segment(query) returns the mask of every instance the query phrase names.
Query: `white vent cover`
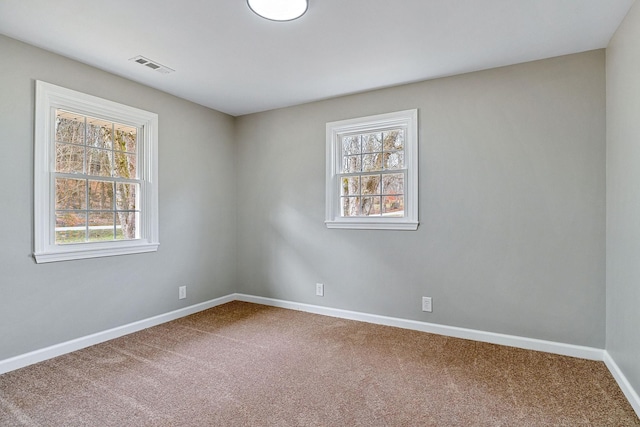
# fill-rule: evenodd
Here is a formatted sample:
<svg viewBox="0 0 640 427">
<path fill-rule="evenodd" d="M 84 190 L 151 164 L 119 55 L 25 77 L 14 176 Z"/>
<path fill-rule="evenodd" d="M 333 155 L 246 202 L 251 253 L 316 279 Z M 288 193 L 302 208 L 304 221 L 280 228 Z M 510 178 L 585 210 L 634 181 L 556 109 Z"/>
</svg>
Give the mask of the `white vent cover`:
<svg viewBox="0 0 640 427">
<path fill-rule="evenodd" d="M 175 71 L 175 70 L 160 64 L 157 62 L 140 55 L 132 58 L 129 60 L 145 66 L 160 73 L 164 74 L 168 74 Z"/>
</svg>

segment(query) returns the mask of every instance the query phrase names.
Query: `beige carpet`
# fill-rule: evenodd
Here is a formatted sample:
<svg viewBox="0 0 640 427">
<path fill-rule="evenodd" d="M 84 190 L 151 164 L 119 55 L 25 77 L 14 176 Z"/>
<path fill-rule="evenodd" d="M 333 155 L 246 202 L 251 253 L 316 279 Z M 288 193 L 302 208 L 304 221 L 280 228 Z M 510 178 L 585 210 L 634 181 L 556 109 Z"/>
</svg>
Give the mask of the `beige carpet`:
<svg viewBox="0 0 640 427">
<path fill-rule="evenodd" d="M 568 426 L 640 426 L 640 422 L 603 363 L 523 350 L 234 301 L 206 311 L 0 376 L 0 426 Z"/>
</svg>

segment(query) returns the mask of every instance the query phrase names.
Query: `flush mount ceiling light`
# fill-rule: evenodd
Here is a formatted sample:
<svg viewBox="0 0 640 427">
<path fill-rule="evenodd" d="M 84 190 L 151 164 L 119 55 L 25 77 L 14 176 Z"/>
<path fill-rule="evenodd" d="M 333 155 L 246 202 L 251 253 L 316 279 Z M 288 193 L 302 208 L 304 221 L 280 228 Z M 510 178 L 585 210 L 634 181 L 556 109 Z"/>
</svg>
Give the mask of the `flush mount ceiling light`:
<svg viewBox="0 0 640 427">
<path fill-rule="evenodd" d="M 308 7 L 308 0 L 247 0 L 247 4 L 252 11 L 263 18 L 276 21 L 288 21 L 296 19 L 302 16 L 306 11 Z"/>
</svg>

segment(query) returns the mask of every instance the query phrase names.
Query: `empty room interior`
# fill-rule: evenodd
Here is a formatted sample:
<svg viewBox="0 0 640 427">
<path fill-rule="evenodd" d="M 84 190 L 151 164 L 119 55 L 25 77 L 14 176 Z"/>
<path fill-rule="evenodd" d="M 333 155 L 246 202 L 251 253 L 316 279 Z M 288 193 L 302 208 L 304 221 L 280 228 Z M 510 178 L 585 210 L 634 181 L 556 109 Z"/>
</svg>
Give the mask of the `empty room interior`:
<svg viewBox="0 0 640 427">
<path fill-rule="evenodd" d="M 0 239 L 0 425 L 454 425 L 640 425 L 640 4 L 634 0 L 478 0 L 340 1 L 336 0 L 274 1 L 287 14 L 301 2 L 300 16 L 261 16 L 266 0 L 160 2 L 5 0 L 0 1 Z"/>
</svg>

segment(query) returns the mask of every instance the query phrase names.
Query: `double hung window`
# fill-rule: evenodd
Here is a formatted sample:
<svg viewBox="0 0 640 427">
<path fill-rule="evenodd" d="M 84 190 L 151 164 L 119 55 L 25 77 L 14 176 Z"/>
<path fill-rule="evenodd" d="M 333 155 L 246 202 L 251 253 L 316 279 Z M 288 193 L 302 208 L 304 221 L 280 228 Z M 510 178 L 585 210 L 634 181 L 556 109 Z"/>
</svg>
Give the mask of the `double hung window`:
<svg viewBox="0 0 640 427">
<path fill-rule="evenodd" d="M 326 180 L 327 194 L 326 224 L 330 228 L 392 229 L 401 230 L 414 230 L 418 227 L 417 212 L 417 109 L 399 112 L 327 123 L 327 176 Z"/>
<path fill-rule="evenodd" d="M 151 113 L 42 82 L 36 83 L 35 197 L 35 258 L 38 263 L 45 262 L 154 251 L 158 248 L 157 217 L 157 115 Z"/>
</svg>

